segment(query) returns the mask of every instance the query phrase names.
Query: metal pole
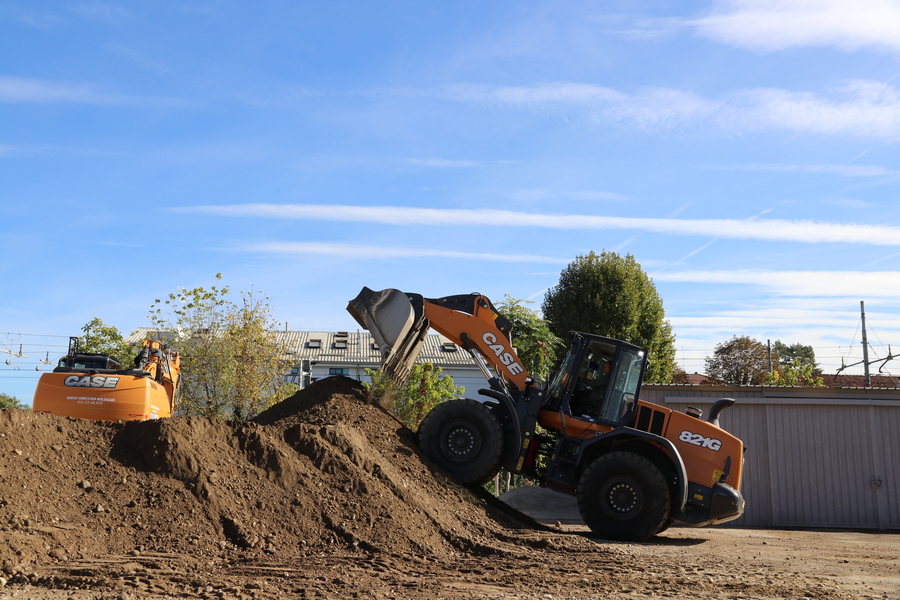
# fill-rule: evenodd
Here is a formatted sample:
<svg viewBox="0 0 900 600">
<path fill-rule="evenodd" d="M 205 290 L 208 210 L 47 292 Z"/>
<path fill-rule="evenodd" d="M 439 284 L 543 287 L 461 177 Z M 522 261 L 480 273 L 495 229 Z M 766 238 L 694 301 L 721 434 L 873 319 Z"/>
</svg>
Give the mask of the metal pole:
<svg viewBox="0 0 900 600">
<path fill-rule="evenodd" d="M 868 348 L 865 323 L 865 318 L 864 301 L 860 301 L 861 311 L 861 321 L 863 353 L 864 377 L 864 385 L 866 388 L 871 387 L 870 382 L 870 377 L 868 355 Z"/>
</svg>

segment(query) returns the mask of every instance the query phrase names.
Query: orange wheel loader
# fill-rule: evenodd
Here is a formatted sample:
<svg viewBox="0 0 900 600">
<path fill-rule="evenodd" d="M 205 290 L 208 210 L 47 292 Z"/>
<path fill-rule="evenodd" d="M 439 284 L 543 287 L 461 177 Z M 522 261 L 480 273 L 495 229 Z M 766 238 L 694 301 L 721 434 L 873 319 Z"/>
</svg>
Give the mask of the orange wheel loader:
<svg viewBox="0 0 900 600">
<path fill-rule="evenodd" d="M 735 402 L 730 399 L 717 400 L 705 421 L 697 408 L 683 413 L 637 399 L 648 359 L 645 350 L 626 342 L 581 332 L 572 332 L 570 349 L 546 384 L 529 377 L 510 342 L 511 325 L 482 294 L 459 295 L 433 299 L 393 289 L 373 291 L 365 287 L 346 308 L 363 327 L 369 330 L 382 352 L 382 370 L 397 383 L 405 381 L 430 327 L 469 351 L 487 379 L 489 387 L 478 390 L 479 399 L 446 399 L 429 412 L 419 426 L 418 439 L 424 454 L 462 484 L 482 484 L 502 469 L 534 479 L 541 485 L 576 497 L 584 522 L 603 538 L 643 541 L 677 522 L 697 526 L 726 522 L 740 517 L 745 508 L 740 490 L 744 448 L 741 441 L 718 426 L 718 414 Z"/>
<path fill-rule="evenodd" d="M 57 367 L 40 377 L 33 400 L 33 411 L 79 418 L 116 421 L 156 419 L 171 416 L 175 409 L 175 399 L 180 373 L 180 354 L 170 350 L 159 340 L 145 340 L 131 368 L 123 369 L 120 363 L 107 354 L 82 353 L 78 352 L 78 337 L 70 339 L 68 354 L 60 360 Z"/>
</svg>

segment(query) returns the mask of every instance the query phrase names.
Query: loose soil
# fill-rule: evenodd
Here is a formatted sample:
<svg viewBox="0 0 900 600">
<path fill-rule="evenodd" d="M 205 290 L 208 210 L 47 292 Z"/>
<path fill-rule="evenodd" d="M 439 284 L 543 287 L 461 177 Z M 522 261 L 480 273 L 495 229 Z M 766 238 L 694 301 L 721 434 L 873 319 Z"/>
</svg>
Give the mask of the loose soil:
<svg viewBox="0 0 900 600">
<path fill-rule="evenodd" d="M 308 598 L 541 598 L 900 598 L 900 535 L 880 533 L 673 528 L 646 544 L 623 544 L 592 538 L 585 528 L 541 525 L 501 504 L 481 490 L 458 486 L 419 455 L 413 433 L 368 400 L 358 382 L 337 376 L 320 381 L 248 422 L 222 422 L 193 417 L 122 423 L 79 420 L 17 410 L 0 410 L 0 598 L 123 600 L 190 597 L 233 599 Z"/>
</svg>

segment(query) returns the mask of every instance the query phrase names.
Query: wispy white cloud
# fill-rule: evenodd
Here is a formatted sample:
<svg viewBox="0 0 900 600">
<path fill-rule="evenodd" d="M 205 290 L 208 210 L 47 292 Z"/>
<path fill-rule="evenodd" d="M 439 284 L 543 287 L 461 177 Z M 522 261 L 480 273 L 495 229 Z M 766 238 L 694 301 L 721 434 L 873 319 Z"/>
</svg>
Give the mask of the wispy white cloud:
<svg viewBox="0 0 900 600">
<path fill-rule="evenodd" d="M 817 164 L 808 164 L 748 163 L 750 164 L 723 166 L 708 166 L 707 168 L 718 170 L 747 171 L 772 171 L 814 173 L 826 173 L 839 175 L 847 177 L 875 177 L 900 175 L 900 170 L 889 169 L 883 166 L 869 165 L 831 164 L 827 165 Z"/>
<path fill-rule="evenodd" d="M 0 157 L 5 158 L 35 154 L 35 151 L 19 146 L 14 146 L 6 144 L 0 144 Z"/>
<path fill-rule="evenodd" d="M 675 283 L 727 284 L 753 285 L 767 289 L 771 293 L 788 296 L 813 297 L 842 297 L 855 298 L 861 295 L 873 298 L 900 298 L 900 272 L 892 271 L 865 272 L 849 271 L 799 271 L 743 270 L 696 270 L 694 271 L 668 272 L 652 276 L 657 281 Z"/>
<path fill-rule="evenodd" d="M 47 30 L 61 23 L 62 19 L 57 15 L 43 7 L 37 8 L 32 4 L 25 8 L 7 3 L 0 6 L 0 19 L 11 19 L 31 27 Z"/>
<path fill-rule="evenodd" d="M 81 20 L 96 21 L 111 24 L 120 24 L 132 17 L 130 12 L 122 3 L 105 2 L 94 0 L 89 1 L 49 4 L 45 6 L 41 6 L 36 3 L 21 3 L 24 7 L 8 2 L 0 7 L 0 18 L 10 18 L 31 27 L 42 29 L 51 29 L 74 19 Z"/>
<path fill-rule="evenodd" d="M 121 23 L 131 18 L 131 13 L 125 6 L 119 3 L 103 2 L 94 0 L 75 3 L 66 6 L 69 10 L 87 20 L 116 24 Z"/>
<path fill-rule="evenodd" d="M 900 3 L 895 0 L 719 0 L 708 15 L 688 22 L 699 34 L 723 43 L 760 52 L 770 52 L 795 47 L 816 47 L 833 46 L 850 52 L 868 47 L 900 51 Z"/>
<path fill-rule="evenodd" d="M 855 209 L 869 209 L 877 205 L 872 203 L 857 199 L 840 197 L 835 197 L 824 200 L 825 203 L 834 206 Z"/>
<path fill-rule="evenodd" d="M 900 90 L 890 85 L 874 81 L 859 80 L 847 83 L 835 89 L 835 98 L 827 98 L 808 92 L 795 92 L 781 89 L 763 88 L 743 91 L 735 95 L 732 102 L 717 117 L 725 127 L 733 126 L 739 129 L 780 129 L 824 135 L 850 135 L 868 138 L 879 138 L 894 141 L 900 139 Z"/>
<path fill-rule="evenodd" d="M 186 214 L 200 214 L 226 217 L 318 220 L 344 222 L 362 222 L 401 226 L 497 225 L 565 230 L 591 230 L 614 229 L 639 230 L 665 234 L 690 236 L 699 235 L 722 238 L 813 243 L 849 243 L 888 246 L 900 246 L 900 227 L 893 226 L 768 219 L 675 219 L 546 214 L 484 209 L 443 209 L 391 206 L 362 206 L 315 204 L 235 204 L 170 208 L 171 211 Z"/>
<path fill-rule="evenodd" d="M 456 85 L 447 87 L 438 94 L 452 101 L 503 107 L 518 107 L 549 112 L 576 113 L 586 120 L 601 123 L 613 121 L 628 122 L 643 128 L 674 128 L 688 126 L 712 125 L 733 132 L 783 130 L 821 135 L 848 135 L 893 141 L 900 140 L 900 90 L 883 82 L 865 80 L 849 81 L 833 89 L 830 96 L 772 88 L 757 88 L 741 90 L 718 99 L 708 99 L 692 92 L 667 88 L 644 87 L 628 93 L 597 85 L 567 82 L 544 83 L 527 86 Z"/>
<path fill-rule="evenodd" d="M 643 127 L 674 126 L 713 116 L 720 106 L 720 102 L 708 100 L 690 92 L 665 88 L 647 87 L 633 93 L 627 93 L 603 86 L 573 82 L 554 82 L 523 86 L 496 86 L 461 84 L 447 86 L 440 94 L 453 101 L 486 105 L 522 107 L 553 112 L 581 111 L 588 119 L 596 121 L 631 121 Z"/>
<path fill-rule="evenodd" d="M 546 189 L 524 189 L 515 191 L 510 194 L 510 198 L 519 202 L 532 202 L 550 200 L 566 200 L 584 202 L 605 202 L 609 201 L 620 202 L 628 199 L 627 195 L 616 192 L 593 190 L 562 191 Z"/>
<path fill-rule="evenodd" d="M 82 147 L 82 148 L 51 145 L 27 145 L 29 146 L 18 145 L 0 144 L 0 158 L 9 158 L 7 159 L 54 155 L 73 156 L 108 156 L 109 152 L 104 150 Z"/>
<path fill-rule="evenodd" d="M 446 86 L 441 93 L 446 98 L 460 102 L 489 104 L 545 106 L 578 105 L 604 103 L 622 103 L 628 99 L 628 94 L 606 87 L 575 82 L 554 82 L 524 86 L 496 86 L 469 84 L 456 84 Z"/>
<path fill-rule="evenodd" d="M 322 255 L 349 258 L 356 260 L 378 260 L 396 258 L 428 257 L 497 262 L 535 263 L 550 264 L 567 264 L 570 260 L 536 255 L 511 254 L 474 253 L 422 248 L 397 247 L 331 243 L 298 242 L 268 242 L 257 244 L 250 244 L 227 249 L 240 251 L 273 254 L 289 254 Z"/>
<path fill-rule="evenodd" d="M 115 93 L 100 92 L 85 84 L 73 84 L 18 77 L 0 77 L 0 102 L 17 103 L 77 103 L 104 106 L 177 106 L 183 103 L 176 100 L 158 97 L 139 96 Z"/>
<path fill-rule="evenodd" d="M 477 161 L 467 160 L 436 158 L 412 158 L 404 159 L 404 162 L 418 166 L 438 168 L 469 168 L 478 166 Z"/>
<path fill-rule="evenodd" d="M 851 322 L 854 316 L 849 312 L 843 316 L 843 320 L 822 321 L 829 316 L 834 317 L 831 313 L 824 313 L 799 309 L 781 311 L 768 308 L 755 311 L 734 311 L 712 312 L 708 315 L 698 316 L 684 316 L 674 317 L 669 320 L 677 330 L 690 328 L 717 329 L 727 329 L 744 334 L 761 330 L 786 327 L 809 326 L 825 327 L 822 322 L 847 329 L 847 321 Z"/>
</svg>

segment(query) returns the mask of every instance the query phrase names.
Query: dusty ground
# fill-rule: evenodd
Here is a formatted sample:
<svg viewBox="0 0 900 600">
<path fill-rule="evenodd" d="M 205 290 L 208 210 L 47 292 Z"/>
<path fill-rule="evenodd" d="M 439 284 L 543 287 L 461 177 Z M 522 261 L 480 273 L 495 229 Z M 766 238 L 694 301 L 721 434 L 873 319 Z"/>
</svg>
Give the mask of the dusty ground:
<svg viewBox="0 0 900 600">
<path fill-rule="evenodd" d="M 351 379 L 329 378 L 286 400 L 253 423 L 184 418 L 123 424 L 82 421 L 15 410 L 0 411 L 0 598 L 125 600 L 151 598 L 452 598 L 900 598 L 900 535 L 856 532 L 672 528 L 648 544 L 623 544 L 591 539 L 583 529 L 545 527 L 497 506 L 489 497 L 451 483 L 420 459 L 411 433 L 378 408 L 367 404 L 362 390 Z"/>
</svg>

